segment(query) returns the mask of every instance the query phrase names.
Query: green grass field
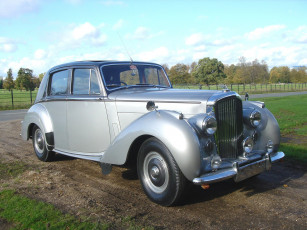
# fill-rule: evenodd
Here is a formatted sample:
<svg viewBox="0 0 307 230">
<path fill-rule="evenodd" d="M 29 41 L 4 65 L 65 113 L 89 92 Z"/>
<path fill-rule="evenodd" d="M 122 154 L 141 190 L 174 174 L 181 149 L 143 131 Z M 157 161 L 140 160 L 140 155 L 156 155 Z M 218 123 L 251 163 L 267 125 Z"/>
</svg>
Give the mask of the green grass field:
<svg viewBox="0 0 307 230">
<path fill-rule="evenodd" d="M 25 108 L 29 108 L 34 102 L 36 97 L 37 91 L 38 90 L 32 91 L 33 92 L 27 91 L 13 90 L 13 105 L 12 102 L 12 93 L 9 91 L 2 89 L 0 89 L 0 110 L 19 109 Z M 31 93 L 32 95 L 32 104 L 31 101 Z"/>
</svg>

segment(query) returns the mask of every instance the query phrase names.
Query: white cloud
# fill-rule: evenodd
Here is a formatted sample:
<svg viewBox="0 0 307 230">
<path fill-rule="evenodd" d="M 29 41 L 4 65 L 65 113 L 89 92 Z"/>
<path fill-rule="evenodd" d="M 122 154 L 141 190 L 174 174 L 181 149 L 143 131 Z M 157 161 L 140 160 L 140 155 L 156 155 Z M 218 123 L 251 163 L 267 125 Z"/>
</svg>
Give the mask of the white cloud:
<svg viewBox="0 0 307 230">
<path fill-rule="evenodd" d="M 160 35 L 164 34 L 164 31 L 160 31 L 156 33 L 151 33 L 149 29 L 145 27 L 140 26 L 132 33 L 134 34 L 129 33 L 125 35 L 125 38 L 128 39 L 145 40 L 150 39 L 152 38 L 162 36 Z"/>
<path fill-rule="evenodd" d="M 1 0 L 0 3 L 0 17 L 7 18 L 13 18 L 22 14 L 23 14 L 36 11 L 39 7 L 39 0 Z"/>
<path fill-rule="evenodd" d="M 160 47 L 150 51 L 142 52 L 136 55 L 136 56 L 138 60 L 147 61 L 162 63 L 164 63 L 164 59 L 165 60 L 169 58 L 169 52 L 168 48 L 164 47 Z"/>
<path fill-rule="evenodd" d="M 185 41 L 186 45 L 193 46 L 199 45 L 203 43 L 204 43 L 205 39 L 205 36 L 201 33 L 195 33 L 191 35 L 187 38 L 186 39 Z"/>
<path fill-rule="evenodd" d="M 11 39 L 4 37 L 0 37 L 0 51 L 7 52 L 5 53 L 10 53 L 16 51 L 17 49 L 17 45 L 15 41 Z"/>
<path fill-rule="evenodd" d="M 99 32 L 93 25 L 88 22 L 85 23 L 78 26 L 73 29 L 72 34 L 74 40 L 79 40 L 83 39 L 87 37 L 98 37 L 96 36 L 100 33 Z"/>
<path fill-rule="evenodd" d="M 251 40 L 257 40 L 267 36 L 273 33 L 273 32 L 277 32 L 285 28 L 285 25 L 269 25 L 271 26 L 261 27 L 263 28 L 258 28 L 250 32 L 245 34 L 246 37 Z"/>
<path fill-rule="evenodd" d="M 114 23 L 113 30 L 118 30 L 122 28 L 124 21 L 125 20 L 120 19 L 115 25 Z"/>
<path fill-rule="evenodd" d="M 57 44 L 53 45 L 53 49 L 59 49 L 63 50 L 79 48 L 81 46 L 85 47 L 90 46 L 100 46 L 105 44 L 107 40 L 107 35 L 101 33 L 101 28 L 104 27 L 104 23 L 97 26 L 95 26 L 88 22 L 85 22 L 85 23 L 77 25 L 72 26 L 63 33 L 57 32 L 57 34 L 62 34 L 56 38 L 59 40 Z"/>
<path fill-rule="evenodd" d="M 304 44 L 307 43 L 307 26 L 303 25 L 304 26 L 299 26 L 299 27 L 293 30 L 289 30 L 285 33 L 283 34 L 286 42 L 287 41 L 288 41 L 296 43 L 300 43 Z"/>
<path fill-rule="evenodd" d="M 47 55 L 46 51 L 42 49 L 39 49 L 35 51 L 34 56 L 35 59 L 44 59 Z"/>
<path fill-rule="evenodd" d="M 128 34 L 127 33 L 126 38 L 133 39 L 144 40 L 150 38 L 150 33 L 148 28 L 144 27 L 138 27 L 134 32 L 133 34 Z"/>
</svg>

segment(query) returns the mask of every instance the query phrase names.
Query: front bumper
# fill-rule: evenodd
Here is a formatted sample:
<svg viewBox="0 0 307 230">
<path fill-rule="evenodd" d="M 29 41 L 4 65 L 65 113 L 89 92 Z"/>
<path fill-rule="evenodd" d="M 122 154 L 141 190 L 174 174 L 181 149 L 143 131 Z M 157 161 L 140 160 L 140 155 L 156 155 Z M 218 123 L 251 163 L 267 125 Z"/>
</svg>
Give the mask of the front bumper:
<svg viewBox="0 0 307 230">
<path fill-rule="evenodd" d="M 213 172 L 208 173 L 201 176 L 193 179 L 193 183 L 197 185 L 208 184 L 210 184 L 225 180 L 232 178 L 237 182 L 241 181 L 248 178 L 267 170 L 271 169 L 272 162 L 273 163 L 282 159 L 285 155 L 283 152 L 275 152 L 277 153 L 266 154 L 264 158 L 261 159 L 242 166 L 241 167 L 239 163 L 238 162 L 234 163 L 232 168 L 223 169 Z"/>
</svg>

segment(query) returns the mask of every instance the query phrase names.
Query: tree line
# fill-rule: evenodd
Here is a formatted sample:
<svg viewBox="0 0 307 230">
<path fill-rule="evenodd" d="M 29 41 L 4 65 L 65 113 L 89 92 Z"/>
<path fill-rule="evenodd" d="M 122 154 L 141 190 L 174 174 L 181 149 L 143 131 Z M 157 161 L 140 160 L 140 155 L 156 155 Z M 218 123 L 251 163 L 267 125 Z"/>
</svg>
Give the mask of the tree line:
<svg viewBox="0 0 307 230">
<path fill-rule="evenodd" d="M 237 64 L 225 65 L 222 62 L 215 58 L 206 57 L 190 64 L 183 64 L 179 63 L 169 68 L 167 64 L 162 65 L 166 71 L 173 85 L 174 84 L 203 84 L 207 85 L 212 84 L 256 84 L 263 83 L 261 84 L 272 83 L 307 83 L 307 67 L 303 66 L 290 69 L 288 66 L 273 67 L 270 71 L 267 64 L 263 59 L 260 63 L 257 59 L 251 62 L 247 62 L 245 57 L 240 57 Z M 39 87 L 41 81 L 45 73 L 41 73 L 38 77 L 33 75 L 33 70 L 26 68 L 20 68 L 18 72 L 16 80 L 15 81 L 10 67 L 5 78 L 6 79 L 0 78 L 0 89 L 2 88 L 10 90 L 14 89 L 21 90 L 33 90 Z"/>
<path fill-rule="evenodd" d="M 215 58 L 211 59 L 207 57 L 189 65 L 183 64 L 177 64 L 169 68 L 167 64 L 163 65 L 173 85 L 174 84 L 203 84 L 207 85 L 212 84 L 256 84 L 263 83 L 261 84 L 272 83 L 307 83 L 307 66 L 296 67 L 291 69 L 287 66 L 273 67 L 270 71 L 267 64 L 263 59 L 260 63 L 257 59 L 251 62 L 247 62 L 245 57 L 240 57 L 238 64 L 224 65 L 222 62 Z"/>
<path fill-rule="evenodd" d="M 33 91 L 34 89 L 39 87 L 41 81 L 45 73 L 42 73 L 37 77 L 33 75 L 33 70 L 32 70 L 28 68 L 20 68 L 18 72 L 16 80 L 14 80 L 14 79 L 11 67 L 7 72 L 7 75 L 5 79 L 0 79 L 0 89 L 4 88 L 10 91 L 14 89 L 21 90 Z"/>
</svg>

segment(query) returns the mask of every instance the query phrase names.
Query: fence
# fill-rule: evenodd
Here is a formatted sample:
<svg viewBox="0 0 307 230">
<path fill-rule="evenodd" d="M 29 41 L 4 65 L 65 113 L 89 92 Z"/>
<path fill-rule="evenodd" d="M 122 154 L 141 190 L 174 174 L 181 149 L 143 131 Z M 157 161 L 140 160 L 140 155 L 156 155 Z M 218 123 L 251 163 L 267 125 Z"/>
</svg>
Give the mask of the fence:
<svg viewBox="0 0 307 230">
<path fill-rule="evenodd" d="M 235 91 L 240 94 L 243 94 L 247 92 L 250 94 L 274 93 L 283 92 L 284 92 L 307 91 L 307 83 L 281 83 L 277 84 L 242 84 L 214 85 L 187 85 L 189 84 L 182 85 L 178 84 L 173 85 L 174 88 L 185 89 L 191 89 L 216 90 L 220 90 L 225 87 L 226 87 L 232 91 Z"/>
<path fill-rule="evenodd" d="M 231 84 L 227 85 L 228 89 L 235 91 L 240 94 L 245 94 L 246 91 L 250 94 L 255 94 L 281 92 L 306 91 L 307 91 L 307 83 L 293 83 L 285 84 L 282 83 L 278 84 Z M 21 91 L 15 90 L 11 91 L 0 89 L 0 110 L 18 109 L 25 108 L 29 108 L 33 103 L 36 97 L 37 90 L 33 91 Z M 173 85 L 174 88 L 189 89 L 196 89 L 221 90 L 226 85 L 191 85 L 185 84 L 187 85 Z"/>
<path fill-rule="evenodd" d="M 0 89 L 0 110 L 19 109 L 25 108 L 29 108 L 34 102 L 35 98 L 36 98 L 37 90 L 33 91 L 23 91 L 13 90 L 11 91 Z"/>
</svg>

